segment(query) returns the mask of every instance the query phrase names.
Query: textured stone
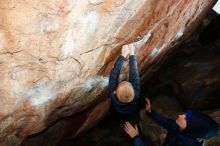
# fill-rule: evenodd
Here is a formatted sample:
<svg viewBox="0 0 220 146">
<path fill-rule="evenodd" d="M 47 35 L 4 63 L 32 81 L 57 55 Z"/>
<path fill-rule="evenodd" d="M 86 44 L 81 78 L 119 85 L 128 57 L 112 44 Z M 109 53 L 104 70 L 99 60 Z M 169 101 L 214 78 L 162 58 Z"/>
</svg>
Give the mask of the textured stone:
<svg viewBox="0 0 220 146">
<path fill-rule="evenodd" d="M 110 104 L 111 103 L 107 100 L 101 100 L 97 106 L 93 106 L 89 108 L 86 112 L 82 112 L 78 114 L 71 116 L 67 118 L 63 118 L 58 122 L 53 124 L 48 128 L 40 133 L 36 134 L 32 136 L 26 140 L 20 145 L 25 146 L 30 146 L 28 145 L 34 146 L 45 145 L 51 146 L 70 145 L 69 141 L 70 142 L 73 143 L 75 142 L 71 142 L 76 135 L 81 134 L 96 124 L 101 119 L 107 115 L 108 115 L 108 108 Z M 50 116 L 54 117 L 54 114 Z"/>
<path fill-rule="evenodd" d="M 39 0 L 25 1 L 5 0 L 0 2 L 0 71 L 1 75 L 0 94 L 0 125 L 1 129 L 0 136 L 0 145 L 17 145 L 23 141 L 27 136 L 44 130 L 47 126 L 63 117 L 70 116 L 86 109 L 97 102 L 97 100 L 106 88 L 108 81 L 108 75 L 116 57 L 119 55 L 121 46 L 142 38 L 149 33 L 151 34 L 147 43 L 143 42 L 139 43 L 137 54 L 137 59 L 139 64 L 141 80 L 149 78 L 171 54 L 173 46 L 178 44 L 191 33 L 205 15 L 214 4 L 215 0 L 186 0 L 177 1 L 173 0 L 167 1 L 142 0 L 138 1 L 128 0 L 83 0 L 79 1 L 73 0 L 47 1 Z M 102 116 L 94 116 L 91 125 Z M 99 113 L 103 116 L 108 107 L 108 105 Z M 90 123 L 87 125 L 81 125 L 85 128 L 90 127 Z M 79 131 L 84 131 L 82 127 Z"/>
<path fill-rule="evenodd" d="M 166 69 L 163 70 L 163 74 L 160 74 L 158 78 L 162 84 L 156 85 L 162 89 L 164 83 L 170 83 L 169 88 L 167 87 L 166 91 L 172 91 L 172 95 L 178 98 L 184 106 L 186 108 L 208 109 L 213 108 L 220 108 L 219 102 L 220 102 L 219 96 L 220 86 L 220 54 L 219 50 L 220 44 L 220 40 L 214 41 L 210 44 L 206 46 L 199 44 L 197 40 L 193 40 L 189 42 L 185 42 L 177 49 L 182 50 L 172 60 L 169 64 Z M 158 92 L 163 92 L 158 88 L 153 89 Z"/>
</svg>

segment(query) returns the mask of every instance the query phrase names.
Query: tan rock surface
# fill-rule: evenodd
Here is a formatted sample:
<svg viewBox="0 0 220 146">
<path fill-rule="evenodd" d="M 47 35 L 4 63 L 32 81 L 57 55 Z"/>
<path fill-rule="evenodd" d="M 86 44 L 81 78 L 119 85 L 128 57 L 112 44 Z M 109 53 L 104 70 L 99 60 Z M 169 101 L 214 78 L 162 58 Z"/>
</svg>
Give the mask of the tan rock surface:
<svg viewBox="0 0 220 146">
<path fill-rule="evenodd" d="M 141 43 L 137 52 L 141 78 L 142 80 L 158 69 L 159 65 L 168 57 L 172 51 L 172 47 L 187 37 L 214 4 L 216 0 L 185 0 L 177 1 L 173 0 L 167 1 L 141 0 L 136 1 L 130 0 L 82 0 L 80 1 L 72 0 L 48 1 L 38 0 L 27 1 L 3 0 L 0 3 L 0 71 L 1 75 L 0 94 L 0 145 L 17 145 L 29 135 L 39 132 L 46 128 L 50 123 L 63 117 L 78 113 L 95 103 L 99 96 L 104 90 L 108 83 L 108 75 L 115 58 L 118 56 L 121 46 L 143 37 L 148 33 L 152 33 L 147 43 Z"/>
</svg>

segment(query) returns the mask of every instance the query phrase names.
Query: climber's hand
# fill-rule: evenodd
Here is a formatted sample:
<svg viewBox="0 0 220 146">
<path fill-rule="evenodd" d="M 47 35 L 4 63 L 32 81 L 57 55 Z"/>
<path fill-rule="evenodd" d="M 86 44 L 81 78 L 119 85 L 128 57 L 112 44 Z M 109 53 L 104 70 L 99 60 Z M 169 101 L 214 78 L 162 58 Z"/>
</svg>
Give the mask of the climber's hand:
<svg viewBox="0 0 220 146">
<path fill-rule="evenodd" d="M 146 98 L 146 110 L 149 114 L 151 111 L 151 106 L 150 101 L 146 96 L 145 100 Z"/>
<path fill-rule="evenodd" d="M 137 125 L 136 125 L 133 127 L 129 122 L 125 122 L 124 127 L 124 129 L 128 135 L 132 138 L 133 138 L 138 135 L 139 135 L 139 131 Z"/>
<path fill-rule="evenodd" d="M 130 56 L 131 55 L 135 55 L 135 52 L 134 54 L 135 47 L 133 43 L 128 45 L 129 51 Z"/>
<path fill-rule="evenodd" d="M 128 45 L 123 45 L 122 48 L 121 55 L 126 58 L 129 54 L 130 53 L 129 50 Z"/>
</svg>

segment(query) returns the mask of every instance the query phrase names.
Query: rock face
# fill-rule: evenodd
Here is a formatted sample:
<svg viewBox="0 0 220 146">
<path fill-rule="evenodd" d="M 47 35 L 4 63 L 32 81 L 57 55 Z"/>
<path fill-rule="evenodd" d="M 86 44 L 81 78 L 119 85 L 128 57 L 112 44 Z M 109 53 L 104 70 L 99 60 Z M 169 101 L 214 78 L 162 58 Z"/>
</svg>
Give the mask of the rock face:
<svg viewBox="0 0 220 146">
<path fill-rule="evenodd" d="M 172 97 L 173 96 L 177 97 L 181 102 L 185 108 L 209 109 L 212 108 L 220 108 L 219 104 L 220 100 L 219 98 L 220 92 L 220 69 L 220 53 L 219 49 L 220 45 L 220 35 L 213 25 L 220 26 L 218 15 L 204 30 L 195 32 L 191 37 L 191 40 L 188 40 L 182 44 L 178 48 L 179 52 L 171 60 L 163 71 L 163 74 L 160 74 L 158 78 L 160 83 L 154 87 L 153 92 L 164 92 L 158 88 L 164 88 L 166 85 L 166 91 L 169 92 L 169 90 L 173 93 Z M 210 38 L 200 43 L 198 38 Z M 215 34 L 209 33 L 214 31 L 215 30 Z M 212 35 L 214 36 L 212 40 Z"/>
<path fill-rule="evenodd" d="M 220 124 L 220 115 L 219 111 L 220 107 L 219 102 L 219 95 L 220 77 L 219 73 L 220 55 L 219 49 L 220 45 L 220 34 L 218 30 L 219 22 L 219 17 L 212 13 L 210 13 L 208 17 L 207 16 L 191 37 L 184 41 L 178 48 L 178 52 L 175 56 L 171 58 L 168 64 L 163 68 L 163 72 L 159 73 L 157 80 L 151 82 L 158 82 L 151 88 L 149 86 L 148 94 L 152 95 L 152 108 L 154 109 L 166 117 L 173 118 L 179 113 L 185 109 L 190 108 L 199 109 L 206 113 L 212 117 Z M 155 146 L 159 146 L 163 143 L 166 133 L 166 131 L 157 124 L 148 116 L 146 116 L 146 111 L 142 109 L 141 114 L 142 123 L 141 124 L 145 139 L 148 140 L 149 145 Z M 217 135 L 211 139 L 205 141 L 205 146 L 218 146 L 220 143 L 219 136 L 220 138 L 220 130 Z M 210 22 L 208 26 L 205 22 Z"/>
<path fill-rule="evenodd" d="M 130 43 L 140 38 L 149 38 L 148 42 L 142 41 L 138 43 L 137 56 L 142 81 L 155 72 L 172 53 L 172 48 L 180 42 L 190 34 L 217 0 L 183 0 L 177 1 L 173 0 L 167 1 L 142 0 L 138 1 L 128 0 L 84 0 L 78 1 L 74 0 L 46 1 L 39 0 L 25 1 L 5 0 L 0 2 L 0 71 L 1 75 L 0 94 L 1 98 L 0 107 L 0 145 L 19 145 L 27 136 L 40 132 L 53 123 L 64 117 L 77 114 L 95 104 L 100 103 L 85 114 L 80 118 L 73 119 L 71 123 L 78 126 L 76 129 L 68 134 L 74 137 L 85 129 L 90 127 L 106 114 L 110 103 L 105 99 L 100 101 L 101 96 L 106 98 L 105 90 L 108 83 L 108 75 L 116 57 L 119 55 L 121 46 L 125 44 Z M 59 134 L 59 138 L 64 136 L 65 132 Z M 94 114 L 98 111 L 98 115 Z M 62 130 L 62 126 L 58 127 Z"/>
</svg>

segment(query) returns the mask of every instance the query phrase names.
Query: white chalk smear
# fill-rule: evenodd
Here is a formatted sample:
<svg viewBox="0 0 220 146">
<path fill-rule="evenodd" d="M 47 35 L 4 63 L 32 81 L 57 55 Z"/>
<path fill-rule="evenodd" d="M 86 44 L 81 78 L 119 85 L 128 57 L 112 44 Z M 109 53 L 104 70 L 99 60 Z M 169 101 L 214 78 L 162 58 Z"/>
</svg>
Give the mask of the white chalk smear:
<svg viewBox="0 0 220 146">
<path fill-rule="evenodd" d="M 51 83 L 48 83 L 48 84 L 45 82 L 40 82 L 36 84 L 31 88 L 25 91 L 24 96 L 30 99 L 32 105 L 40 105 L 45 103 L 49 101 L 50 100 L 54 99 L 57 93 L 56 88 L 55 90 L 55 85 Z"/>
<path fill-rule="evenodd" d="M 109 79 L 108 77 L 98 76 L 97 74 L 97 76 L 90 78 L 80 85 L 80 87 L 87 91 L 88 91 L 94 88 L 98 88 L 97 87 L 102 89 L 106 87 L 108 85 Z"/>
<path fill-rule="evenodd" d="M 38 29 L 39 32 L 54 32 L 59 30 L 59 23 L 57 19 L 56 21 L 56 17 L 52 16 L 44 16 L 38 21 L 40 21 L 37 29 Z"/>
<path fill-rule="evenodd" d="M 65 39 L 64 39 L 62 47 L 61 48 L 62 53 L 63 51 L 62 58 L 64 59 L 68 57 L 69 55 L 70 57 L 73 51 L 74 46 L 73 48 L 74 43 L 73 38 L 73 33 L 71 29 L 69 29 L 65 34 Z"/>
<path fill-rule="evenodd" d="M 40 105 L 55 99 L 57 95 L 57 91 L 56 84 L 54 83 L 47 83 L 42 81 L 36 84 L 31 88 L 25 91 L 25 92 L 23 95 L 24 97 L 29 98 L 31 103 L 33 106 Z M 109 77 L 98 76 L 98 75 L 91 78 L 90 78 L 78 86 L 77 88 L 81 88 L 79 89 L 85 92 L 88 91 L 89 91 L 96 88 L 101 91 L 103 89 L 108 86 Z"/>
<path fill-rule="evenodd" d="M 79 31 L 77 31 L 77 39 L 79 39 L 79 40 L 81 44 L 81 45 L 85 45 L 83 44 L 86 43 L 86 42 L 95 31 L 97 27 L 98 21 L 99 16 L 98 15 L 96 11 L 92 11 L 88 13 L 88 14 L 80 16 L 79 18 L 80 18 L 78 23 L 79 27 Z"/>
<path fill-rule="evenodd" d="M 43 17 L 39 24 L 38 30 L 41 32 L 44 32 L 45 28 L 48 26 L 49 22 L 48 18 L 44 17 Z"/>
<path fill-rule="evenodd" d="M 138 41 L 133 43 L 136 48 L 139 48 L 147 42 L 151 36 L 152 35 L 151 32 L 148 32 L 142 39 Z"/>
<path fill-rule="evenodd" d="M 89 0 L 91 4 L 97 5 L 103 3 L 105 1 L 103 0 Z"/>
<path fill-rule="evenodd" d="M 151 55 L 152 56 L 154 56 L 160 52 L 160 48 L 156 47 L 152 50 Z"/>
<path fill-rule="evenodd" d="M 180 36 L 181 38 L 184 32 L 185 28 L 186 27 L 181 27 L 177 33 L 176 34 L 176 39 L 180 38 Z"/>
</svg>

